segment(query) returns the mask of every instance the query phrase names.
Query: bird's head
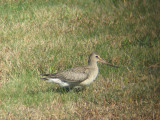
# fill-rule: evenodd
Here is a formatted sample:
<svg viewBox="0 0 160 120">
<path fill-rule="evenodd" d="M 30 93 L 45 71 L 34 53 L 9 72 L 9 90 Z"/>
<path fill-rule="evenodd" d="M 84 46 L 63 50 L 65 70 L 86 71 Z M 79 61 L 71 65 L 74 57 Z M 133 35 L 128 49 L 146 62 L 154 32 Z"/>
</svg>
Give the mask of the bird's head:
<svg viewBox="0 0 160 120">
<path fill-rule="evenodd" d="M 92 53 L 91 55 L 90 53 L 89 62 L 88 60 L 89 64 L 91 62 L 100 62 L 108 65 L 114 67 L 118 67 L 116 66 L 115 66 L 110 63 L 109 63 L 101 58 L 98 54 L 94 53 Z"/>
</svg>

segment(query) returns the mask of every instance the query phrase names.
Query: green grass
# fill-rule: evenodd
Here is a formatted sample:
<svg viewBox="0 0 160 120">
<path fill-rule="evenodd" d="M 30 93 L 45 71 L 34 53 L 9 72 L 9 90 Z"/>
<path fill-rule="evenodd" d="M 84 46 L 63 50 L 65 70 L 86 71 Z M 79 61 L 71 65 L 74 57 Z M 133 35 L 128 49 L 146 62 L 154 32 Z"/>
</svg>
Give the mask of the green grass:
<svg viewBox="0 0 160 120">
<path fill-rule="evenodd" d="M 138 0 L 134 1 L 128 0 L 83 0 L 79 1 L 73 0 L 57 0 L 53 1 L 49 0 L 25 0 L 21 1 L 11 0 L 1 0 L 0 3 L 0 119 L 77 119 L 149 119 L 160 119 L 160 48 L 159 36 L 160 30 L 160 14 L 159 10 L 160 4 L 159 0 Z M 83 91 L 77 92 L 73 90 L 69 91 L 63 91 L 58 85 L 47 83 L 41 79 L 40 74 L 47 73 L 52 73 L 79 65 L 87 65 L 88 55 L 95 50 L 101 57 L 114 64 L 121 67 L 117 69 L 105 65 L 99 64 L 100 72 L 98 78 L 89 86 Z"/>
</svg>

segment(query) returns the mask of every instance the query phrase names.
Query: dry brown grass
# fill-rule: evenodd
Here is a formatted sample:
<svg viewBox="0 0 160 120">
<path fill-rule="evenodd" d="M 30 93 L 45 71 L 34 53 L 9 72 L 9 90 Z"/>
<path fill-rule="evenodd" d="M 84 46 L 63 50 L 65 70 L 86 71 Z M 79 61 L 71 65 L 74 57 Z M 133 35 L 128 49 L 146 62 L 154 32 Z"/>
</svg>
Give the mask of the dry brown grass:
<svg viewBox="0 0 160 120">
<path fill-rule="evenodd" d="M 160 5 L 159 1 L 150 2 L 149 0 L 135 1 L 112 1 L 108 0 L 100 1 L 44 1 L 40 0 L 34 1 L 18 1 L 12 0 L 8 1 L 2 0 L 0 6 L 0 43 L 0 119 L 62 119 L 100 119 L 104 120 L 111 119 L 160 119 L 160 104 L 159 100 L 160 96 L 159 58 L 159 50 L 160 46 L 159 41 L 159 13 L 158 9 Z M 40 74 L 47 73 L 52 73 L 79 65 L 87 65 L 88 55 L 93 51 L 95 51 L 108 61 L 121 67 L 118 70 L 104 65 L 99 64 L 100 73 L 96 81 L 84 90 L 79 92 L 72 90 L 67 92 L 60 89 L 57 85 L 46 83 L 40 79 Z"/>
</svg>

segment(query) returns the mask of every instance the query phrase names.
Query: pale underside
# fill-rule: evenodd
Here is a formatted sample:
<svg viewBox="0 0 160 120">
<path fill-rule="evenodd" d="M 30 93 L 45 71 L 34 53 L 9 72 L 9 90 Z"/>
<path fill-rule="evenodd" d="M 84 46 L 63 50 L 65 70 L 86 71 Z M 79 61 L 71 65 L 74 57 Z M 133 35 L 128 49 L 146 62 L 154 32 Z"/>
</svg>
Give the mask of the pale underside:
<svg viewBox="0 0 160 120">
<path fill-rule="evenodd" d="M 68 87 L 83 86 L 87 85 L 93 82 L 96 78 L 98 73 L 98 69 L 96 70 L 92 68 L 92 69 L 89 66 L 85 67 L 77 67 L 67 70 L 53 74 L 47 75 L 49 74 L 45 75 L 44 74 L 45 78 L 43 78 L 49 82 L 53 82 L 58 84 L 62 87 Z"/>
</svg>

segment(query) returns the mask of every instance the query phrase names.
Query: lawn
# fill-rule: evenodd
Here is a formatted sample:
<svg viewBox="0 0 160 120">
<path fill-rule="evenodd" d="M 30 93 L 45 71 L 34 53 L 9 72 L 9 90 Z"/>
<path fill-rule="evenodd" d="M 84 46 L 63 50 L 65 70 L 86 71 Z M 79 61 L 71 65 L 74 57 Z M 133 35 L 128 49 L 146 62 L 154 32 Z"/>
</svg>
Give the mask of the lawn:
<svg viewBox="0 0 160 120">
<path fill-rule="evenodd" d="M 0 119 L 21 119 L 28 120 L 47 119 L 61 120 L 59 119 L 72 120 L 76 119 L 85 120 L 129 119 L 144 119 L 142 120 L 160 119 L 160 34 L 160 1 L 156 0 L 106 0 L 30 0 L 1 0 L 0 3 Z M 41 74 L 54 73 L 63 70 L 71 68 L 76 66 L 87 65 L 88 57 L 91 52 L 96 52 L 105 60 L 115 65 L 119 66 L 119 68 L 115 68 L 99 63 L 99 74 L 96 80 L 84 90 L 78 92 L 74 90 L 66 91 L 62 89 L 56 84 L 48 83 L 41 79 Z"/>
</svg>

